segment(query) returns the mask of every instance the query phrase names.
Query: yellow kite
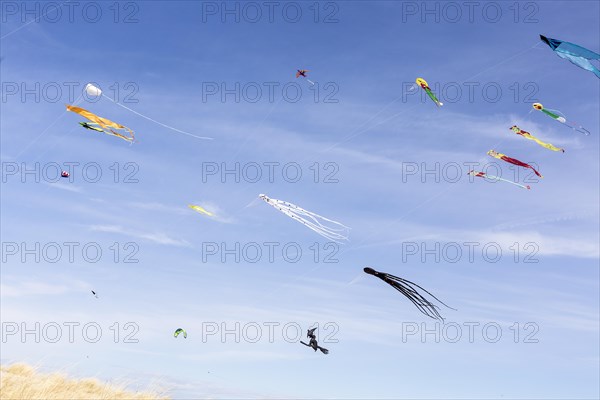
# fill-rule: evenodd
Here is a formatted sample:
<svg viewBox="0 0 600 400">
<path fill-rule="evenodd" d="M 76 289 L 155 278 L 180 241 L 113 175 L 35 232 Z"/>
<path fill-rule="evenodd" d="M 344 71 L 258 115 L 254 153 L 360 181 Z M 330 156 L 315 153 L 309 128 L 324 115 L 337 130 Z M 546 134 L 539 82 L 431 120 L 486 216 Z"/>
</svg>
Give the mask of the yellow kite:
<svg viewBox="0 0 600 400">
<path fill-rule="evenodd" d="M 100 130 L 109 135 L 118 137 L 131 143 L 134 141 L 134 132 L 129 128 L 104 118 L 98 116 L 89 111 L 79 107 L 68 105 L 66 104 L 67 110 L 78 114 L 92 122 L 92 124 L 82 123 L 82 126 L 88 129 L 99 130 L 92 127 L 90 125 L 99 126 L 104 129 Z M 123 130 L 127 134 L 121 134 L 110 128 Z"/>
<path fill-rule="evenodd" d="M 195 205 L 188 205 L 188 207 L 202 214 L 208 215 L 209 216 L 213 216 L 213 214 L 212 213 L 207 211 L 203 208 L 199 206 Z"/>
<path fill-rule="evenodd" d="M 540 140 L 532 135 L 528 132 L 521 129 L 517 126 L 515 125 L 509 128 L 517 134 L 527 139 L 532 140 L 539 144 L 541 146 L 550 150 L 555 151 L 560 151 L 564 153 L 565 151 L 564 149 L 555 147 L 555 146 L 549 143 L 546 143 Z"/>
</svg>

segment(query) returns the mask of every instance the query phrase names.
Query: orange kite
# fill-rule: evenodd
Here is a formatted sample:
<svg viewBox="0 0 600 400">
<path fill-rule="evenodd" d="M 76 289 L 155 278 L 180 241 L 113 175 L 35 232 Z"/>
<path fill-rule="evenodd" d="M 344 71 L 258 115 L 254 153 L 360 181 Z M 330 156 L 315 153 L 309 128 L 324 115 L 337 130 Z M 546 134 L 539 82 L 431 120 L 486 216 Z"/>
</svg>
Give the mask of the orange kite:
<svg viewBox="0 0 600 400">
<path fill-rule="evenodd" d="M 100 130 L 107 134 L 115 136 L 127 141 L 131 143 L 134 141 L 134 132 L 129 128 L 122 125 L 109 120 L 98 116 L 89 111 L 79 107 L 68 105 L 66 104 L 67 110 L 79 114 L 93 123 L 86 125 L 94 125 L 99 126 L 104 129 Z M 112 129 L 121 130 L 127 134 L 122 134 Z M 86 127 L 83 123 L 82 125 Z M 89 129 L 94 129 L 90 127 Z"/>
</svg>

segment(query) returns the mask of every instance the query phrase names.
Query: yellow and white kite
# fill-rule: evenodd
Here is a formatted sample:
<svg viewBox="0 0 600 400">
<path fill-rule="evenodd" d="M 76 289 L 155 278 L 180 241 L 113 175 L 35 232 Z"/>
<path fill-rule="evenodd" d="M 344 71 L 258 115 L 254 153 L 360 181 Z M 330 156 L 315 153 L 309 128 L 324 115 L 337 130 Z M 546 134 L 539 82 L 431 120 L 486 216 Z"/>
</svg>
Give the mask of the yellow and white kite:
<svg viewBox="0 0 600 400">
<path fill-rule="evenodd" d="M 565 149 L 559 148 L 549 143 L 544 142 L 534 136 L 530 133 L 521 129 L 521 128 L 515 125 L 510 128 L 510 129 L 517 134 L 527 139 L 534 141 L 541 146 L 552 151 L 556 151 L 557 152 L 559 151 L 564 153 Z"/>
</svg>

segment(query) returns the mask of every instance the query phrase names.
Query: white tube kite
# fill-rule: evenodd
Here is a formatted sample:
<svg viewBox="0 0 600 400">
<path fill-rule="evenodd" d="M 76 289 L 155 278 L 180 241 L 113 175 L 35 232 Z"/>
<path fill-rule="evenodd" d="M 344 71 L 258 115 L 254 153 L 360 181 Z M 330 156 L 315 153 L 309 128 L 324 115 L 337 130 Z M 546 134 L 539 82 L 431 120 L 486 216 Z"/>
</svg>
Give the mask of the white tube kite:
<svg viewBox="0 0 600 400">
<path fill-rule="evenodd" d="M 325 238 L 338 242 L 343 240 L 347 241 L 350 228 L 340 223 L 311 212 L 291 203 L 284 201 L 270 198 L 263 193 L 258 196 L 267 203 L 284 214 L 294 219 Z"/>
<path fill-rule="evenodd" d="M 485 179 L 487 178 L 493 181 L 501 181 L 509 183 L 524 189 L 530 190 L 532 188 L 528 185 L 525 185 L 495 176 L 486 174 L 485 172 L 479 172 L 472 170 L 468 172 L 468 174 L 469 175 L 476 177 L 480 177 Z"/>
</svg>

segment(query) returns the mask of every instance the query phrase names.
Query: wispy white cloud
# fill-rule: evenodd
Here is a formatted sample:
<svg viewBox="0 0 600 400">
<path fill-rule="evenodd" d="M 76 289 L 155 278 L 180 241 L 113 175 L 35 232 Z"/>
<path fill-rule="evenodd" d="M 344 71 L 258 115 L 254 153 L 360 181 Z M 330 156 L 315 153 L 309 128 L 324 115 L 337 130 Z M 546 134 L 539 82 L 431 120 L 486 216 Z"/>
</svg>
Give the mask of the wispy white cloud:
<svg viewBox="0 0 600 400">
<path fill-rule="evenodd" d="M 530 226 L 529 229 L 516 230 L 484 229 L 454 229 L 442 226 L 432 226 L 404 223 L 403 235 L 399 237 L 397 233 L 390 232 L 388 237 L 395 237 L 397 238 L 370 244 L 360 245 L 356 248 L 378 247 L 399 244 L 414 241 L 452 243 L 474 242 L 479 243 L 496 243 L 503 249 L 509 249 L 516 242 L 521 244 L 532 243 L 538 246 L 535 248 L 536 254 L 550 256 L 569 256 L 579 258 L 600 258 L 600 246 L 597 235 L 588 235 L 584 232 L 577 234 L 563 230 L 555 229 L 535 230 L 530 225 L 546 223 L 560 223 L 562 218 L 553 218 L 545 219 L 532 219 L 532 223 L 523 226 Z"/>
<path fill-rule="evenodd" d="M 236 351 L 228 350 L 227 351 L 209 352 L 204 352 L 200 354 L 190 354 L 181 356 L 182 359 L 197 361 L 222 361 L 228 359 L 232 360 L 253 361 L 278 360 L 298 360 L 307 358 L 296 353 L 288 353 L 280 351 L 272 351 L 240 350 Z"/>
<path fill-rule="evenodd" d="M 130 202 L 128 205 L 132 207 L 144 210 L 160 212 L 176 214 L 180 215 L 184 215 L 188 213 L 187 207 L 183 206 L 171 206 L 167 205 L 157 202 Z"/>
<path fill-rule="evenodd" d="M 169 245 L 183 247 L 190 247 L 190 243 L 185 240 L 173 238 L 162 232 L 144 232 L 127 229 L 118 225 L 90 225 L 90 230 L 98 232 L 115 233 L 139 239 L 148 240 L 161 245 Z"/>
<path fill-rule="evenodd" d="M 563 213 L 539 217 L 535 217 L 517 220 L 518 221 L 510 221 L 491 227 L 492 230 L 496 231 L 509 230 L 517 228 L 528 227 L 545 224 L 566 222 L 573 221 L 597 221 L 599 217 L 597 213 L 583 212 L 570 212 L 566 213 Z"/>
<path fill-rule="evenodd" d="M 183 206 L 172 206 L 157 202 L 132 202 L 128 205 L 144 210 L 153 211 L 163 213 L 169 213 L 177 215 L 191 215 L 191 210 L 189 209 L 187 204 Z M 226 211 L 215 202 L 207 201 L 199 201 L 195 202 L 193 201 L 188 204 L 194 204 L 202 207 L 214 215 L 210 217 L 206 216 L 203 217 L 219 222 L 227 224 L 231 224 L 236 222 L 236 219 L 232 216 L 228 215 Z"/>
<path fill-rule="evenodd" d="M 52 188 L 68 191 L 73 192 L 79 193 L 83 192 L 83 188 L 74 185 L 58 182 L 54 183 L 46 182 L 44 181 L 43 183 L 48 186 Z"/>
<path fill-rule="evenodd" d="M 9 279 L 4 279 L 4 282 L 0 286 L 0 292 L 3 297 L 19 297 L 43 295 L 61 295 L 70 292 L 79 292 L 89 290 L 90 286 L 85 282 L 66 279 L 61 279 L 61 283 L 50 283 L 39 281 L 24 281 L 17 283 L 5 283 Z"/>
</svg>

